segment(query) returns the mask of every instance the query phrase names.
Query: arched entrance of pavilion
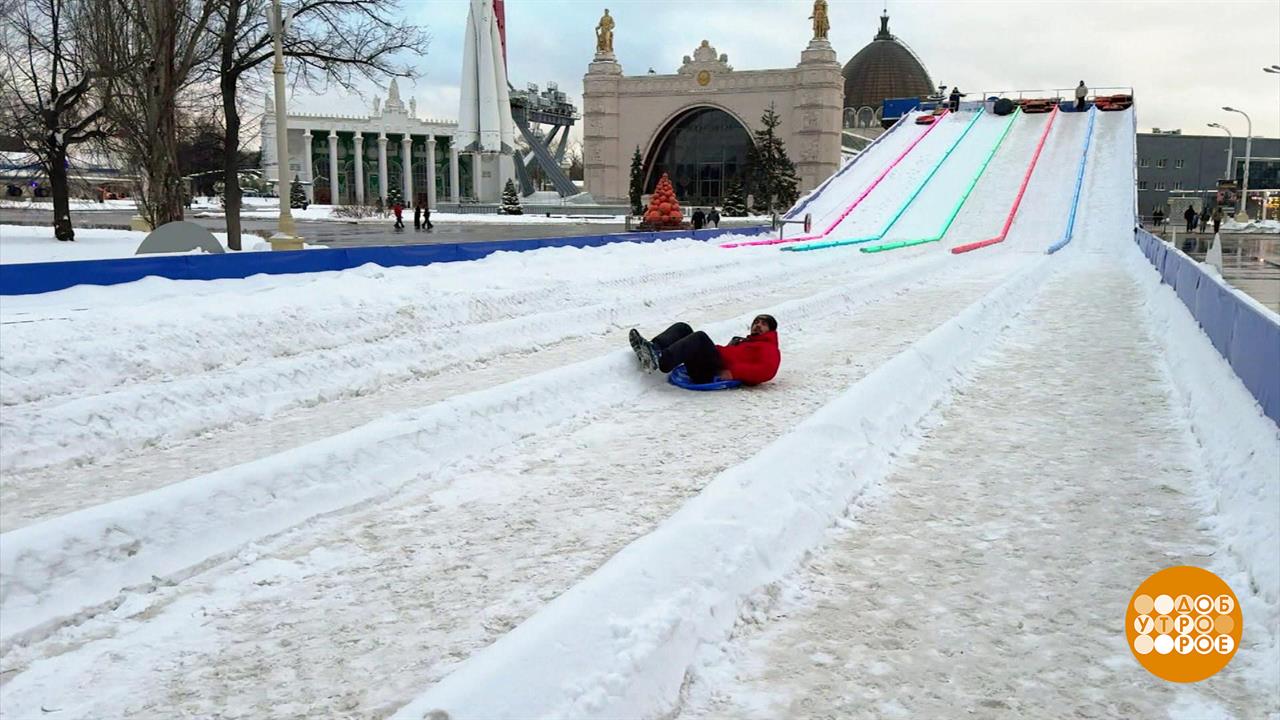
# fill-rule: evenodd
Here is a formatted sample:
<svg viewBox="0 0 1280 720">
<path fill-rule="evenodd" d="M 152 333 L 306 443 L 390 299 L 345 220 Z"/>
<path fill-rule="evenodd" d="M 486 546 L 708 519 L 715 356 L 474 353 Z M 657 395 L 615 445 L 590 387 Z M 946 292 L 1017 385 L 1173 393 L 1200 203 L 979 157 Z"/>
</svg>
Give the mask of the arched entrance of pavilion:
<svg viewBox="0 0 1280 720">
<path fill-rule="evenodd" d="M 742 121 L 725 109 L 709 105 L 700 105 L 684 109 L 667 120 L 659 130 L 650 144 L 644 165 L 645 172 L 644 191 L 650 194 L 663 174 L 667 172 L 682 206 L 701 206 L 722 205 L 730 183 L 736 180 L 746 185 L 747 156 L 753 142 L 748 128 Z"/>
</svg>

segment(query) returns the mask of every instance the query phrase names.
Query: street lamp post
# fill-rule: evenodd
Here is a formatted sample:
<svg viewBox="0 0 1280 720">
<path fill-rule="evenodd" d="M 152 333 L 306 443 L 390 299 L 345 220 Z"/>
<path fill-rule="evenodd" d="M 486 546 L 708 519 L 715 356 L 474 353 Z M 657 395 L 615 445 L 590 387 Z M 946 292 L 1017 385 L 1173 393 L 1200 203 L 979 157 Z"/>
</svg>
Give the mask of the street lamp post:
<svg viewBox="0 0 1280 720">
<path fill-rule="evenodd" d="M 283 59 L 283 42 L 284 24 L 281 9 L 280 0 L 273 0 L 272 13 L 272 26 L 274 38 L 274 64 L 273 68 L 274 80 L 277 150 L 277 189 L 279 200 L 278 232 L 270 238 L 273 250 L 302 250 L 302 240 L 296 234 L 296 226 L 290 210 L 290 198 L 288 174 L 289 164 L 288 159 L 287 120 L 285 98 L 285 71 Z"/>
<path fill-rule="evenodd" d="M 1208 123 L 1208 127 L 1216 128 L 1224 131 L 1228 135 L 1227 160 L 1227 170 L 1224 179 L 1234 179 L 1233 164 L 1233 136 L 1228 128 L 1218 123 Z"/>
<path fill-rule="evenodd" d="M 1251 120 L 1246 112 L 1226 106 L 1225 106 L 1221 109 L 1225 111 L 1234 112 L 1244 115 L 1247 125 L 1246 150 L 1245 162 L 1243 171 L 1242 194 L 1241 206 L 1235 220 L 1239 222 L 1247 222 L 1249 218 L 1247 213 L 1248 189 L 1251 155 L 1251 141 L 1252 137 Z"/>
</svg>

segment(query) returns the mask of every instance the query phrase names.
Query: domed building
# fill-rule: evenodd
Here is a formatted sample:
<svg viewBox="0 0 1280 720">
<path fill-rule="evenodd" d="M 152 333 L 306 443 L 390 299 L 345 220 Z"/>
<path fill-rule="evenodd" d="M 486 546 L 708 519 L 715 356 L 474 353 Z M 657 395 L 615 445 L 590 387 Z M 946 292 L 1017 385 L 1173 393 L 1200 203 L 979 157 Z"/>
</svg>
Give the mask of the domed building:
<svg viewBox="0 0 1280 720">
<path fill-rule="evenodd" d="M 883 100 L 892 98 L 925 97 L 938 92 L 929 74 L 920 60 L 910 48 L 889 32 L 888 25 L 889 18 L 887 13 L 881 16 L 881 26 L 873 41 L 860 50 L 843 68 L 844 88 L 844 127 L 874 127 L 879 125 Z"/>
</svg>

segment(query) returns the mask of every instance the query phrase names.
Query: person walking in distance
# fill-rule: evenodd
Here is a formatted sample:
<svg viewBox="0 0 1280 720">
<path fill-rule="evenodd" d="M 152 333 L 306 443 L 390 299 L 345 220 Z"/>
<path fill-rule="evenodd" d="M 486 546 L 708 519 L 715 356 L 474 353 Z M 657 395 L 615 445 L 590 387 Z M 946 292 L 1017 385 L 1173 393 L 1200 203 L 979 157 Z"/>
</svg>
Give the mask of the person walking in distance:
<svg viewBox="0 0 1280 720">
<path fill-rule="evenodd" d="M 1081 80 L 1075 90 L 1075 97 L 1076 101 L 1075 110 L 1078 112 L 1084 110 L 1088 93 L 1088 89 L 1083 80 Z"/>
<path fill-rule="evenodd" d="M 1188 205 L 1187 210 L 1182 214 L 1186 222 L 1186 233 L 1194 232 L 1197 224 L 1197 214 L 1192 205 Z"/>
</svg>

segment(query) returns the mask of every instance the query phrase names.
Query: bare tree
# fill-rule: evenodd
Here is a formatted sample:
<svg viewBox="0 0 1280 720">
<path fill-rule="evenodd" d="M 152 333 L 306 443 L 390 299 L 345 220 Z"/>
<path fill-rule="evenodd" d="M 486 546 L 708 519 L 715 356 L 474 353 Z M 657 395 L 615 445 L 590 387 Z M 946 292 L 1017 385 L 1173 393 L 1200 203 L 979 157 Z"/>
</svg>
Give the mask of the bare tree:
<svg viewBox="0 0 1280 720">
<path fill-rule="evenodd" d="M 206 66 L 216 47 L 210 25 L 219 0 L 83 0 L 84 12 L 80 25 L 86 29 L 98 72 L 116 79 L 116 90 L 110 95 L 107 114 L 115 129 L 110 139 L 113 146 L 132 162 L 142 176 L 140 213 L 154 227 L 183 218 L 184 190 L 178 159 L 178 104 L 200 78 L 194 72 Z"/>
<path fill-rule="evenodd" d="M 425 54 L 429 36 L 398 18 L 399 4 L 396 0 L 303 0 L 291 4 L 289 28 L 283 43 L 284 54 L 295 62 L 289 63 L 294 82 L 318 90 L 332 83 L 351 91 L 358 77 L 371 79 L 384 76 L 413 77 L 413 68 L 394 64 L 399 53 Z M 240 250 L 240 222 L 241 194 L 238 182 L 239 137 L 242 126 L 237 96 L 242 89 L 255 89 L 274 59 L 269 15 L 271 0 L 219 0 L 219 60 L 218 69 L 225 129 L 224 170 L 226 219 L 229 248 Z M 276 189 L 281 195 L 289 190 L 283 186 Z"/>
<path fill-rule="evenodd" d="M 103 86 L 105 79 L 96 74 L 84 55 L 74 25 L 76 0 L 0 0 L 0 133 L 19 139 L 49 180 L 53 198 L 55 237 L 61 241 L 75 240 L 70 214 L 69 151 L 73 146 L 106 137 L 103 131 L 104 109 L 102 100 L 109 92 Z"/>
</svg>

